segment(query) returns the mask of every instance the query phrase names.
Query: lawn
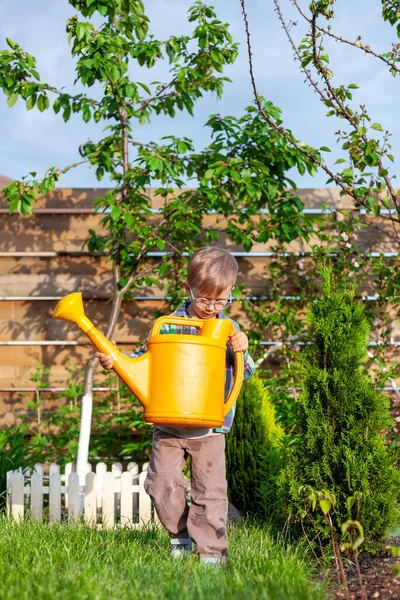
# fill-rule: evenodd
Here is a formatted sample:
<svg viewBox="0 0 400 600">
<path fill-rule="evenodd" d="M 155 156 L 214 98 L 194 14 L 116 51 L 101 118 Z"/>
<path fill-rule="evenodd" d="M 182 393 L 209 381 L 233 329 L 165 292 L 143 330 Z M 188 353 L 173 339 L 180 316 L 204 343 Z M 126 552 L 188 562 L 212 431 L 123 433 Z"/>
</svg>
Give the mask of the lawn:
<svg viewBox="0 0 400 600">
<path fill-rule="evenodd" d="M 260 524 L 242 523 L 230 529 L 230 560 L 227 566 L 215 568 L 200 564 L 194 557 L 173 561 L 169 555 L 169 541 L 166 533 L 152 527 L 142 531 L 95 531 L 80 525 L 73 527 L 56 524 L 50 525 L 26 521 L 19 526 L 4 517 L 0 520 L 0 600 L 7 600 L 64 600 L 159 599 L 206 600 L 221 599 L 322 600 L 325 596 L 322 584 L 312 581 L 312 569 L 304 546 L 291 546 L 273 538 L 266 527 Z"/>
</svg>

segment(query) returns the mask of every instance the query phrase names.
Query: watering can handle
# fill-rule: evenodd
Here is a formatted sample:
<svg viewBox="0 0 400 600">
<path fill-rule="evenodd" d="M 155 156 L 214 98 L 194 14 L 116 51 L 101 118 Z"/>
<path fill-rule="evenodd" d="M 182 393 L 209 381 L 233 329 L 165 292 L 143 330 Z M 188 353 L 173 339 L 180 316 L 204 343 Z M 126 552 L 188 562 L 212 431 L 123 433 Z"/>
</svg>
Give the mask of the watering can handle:
<svg viewBox="0 0 400 600">
<path fill-rule="evenodd" d="M 204 321 L 199 319 L 191 318 L 188 323 L 188 319 L 183 317 L 165 316 L 166 317 L 161 317 L 156 320 L 150 333 L 150 337 L 160 334 L 161 328 L 165 325 L 174 325 L 186 327 L 191 326 L 197 327 L 201 329 L 204 324 Z"/>
<path fill-rule="evenodd" d="M 244 359 L 243 352 L 235 352 L 235 378 L 233 386 L 227 399 L 224 405 L 223 416 L 225 417 L 231 409 L 235 403 L 239 395 L 243 381 L 244 375 Z M 236 331 L 232 325 L 231 335 L 235 335 Z"/>
<path fill-rule="evenodd" d="M 224 405 L 223 416 L 225 417 L 237 400 L 243 382 L 244 374 L 244 360 L 242 352 L 235 352 L 235 378 L 233 386 L 227 400 Z M 161 328 L 165 325 L 192 326 L 197 327 L 201 329 L 204 325 L 204 321 L 199 319 L 191 318 L 189 322 L 187 318 L 182 317 L 166 316 L 157 319 L 150 333 L 150 338 L 156 335 L 160 334 Z M 230 335 L 234 335 L 236 332 L 232 324 L 232 327 Z"/>
</svg>

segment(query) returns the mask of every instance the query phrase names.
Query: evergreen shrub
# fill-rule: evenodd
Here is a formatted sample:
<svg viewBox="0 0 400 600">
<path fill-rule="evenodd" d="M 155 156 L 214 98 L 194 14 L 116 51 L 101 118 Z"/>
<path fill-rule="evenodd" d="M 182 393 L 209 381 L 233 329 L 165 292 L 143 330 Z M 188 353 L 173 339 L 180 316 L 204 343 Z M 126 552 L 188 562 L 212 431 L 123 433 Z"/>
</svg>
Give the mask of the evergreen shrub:
<svg viewBox="0 0 400 600">
<path fill-rule="evenodd" d="M 322 271 L 324 282 L 323 295 L 312 304 L 308 314 L 308 344 L 303 354 L 302 375 L 302 393 L 299 400 L 299 432 L 302 442 L 296 445 L 280 478 L 282 498 L 293 518 L 298 520 L 304 510 L 304 491 L 308 486 L 319 491 L 327 490 L 336 497 L 336 503 L 330 512 L 336 529 L 350 517 L 357 518 L 356 514 L 349 514 L 346 500 L 359 491 L 361 496 L 358 518 L 364 528 L 367 543 L 362 547 L 373 548 L 387 536 L 399 522 L 397 499 L 400 483 L 399 474 L 386 441 L 386 433 L 391 421 L 388 398 L 376 386 L 366 370 L 366 363 L 369 328 L 362 304 L 354 301 L 354 291 L 335 290 L 330 269 L 325 267 Z M 322 538 L 326 535 L 326 523 L 319 508 L 312 514 L 309 505 L 307 509 Z M 303 522 L 304 527 L 309 528 L 310 540 L 315 537 L 315 528 L 306 517 Z"/>
<path fill-rule="evenodd" d="M 284 434 L 282 429 L 275 419 L 275 410 L 261 379 L 257 373 L 249 380 L 244 382 L 236 407 L 235 417 L 231 430 L 226 437 L 226 455 L 228 488 L 229 498 L 236 508 L 248 514 L 259 514 L 265 512 L 265 501 L 259 492 L 263 487 L 263 493 L 269 496 L 276 493 L 276 478 L 277 470 L 276 465 L 280 463 L 279 449 L 281 445 Z M 274 461 L 274 469 L 261 468 L 267 457 Z"/>
</svg>

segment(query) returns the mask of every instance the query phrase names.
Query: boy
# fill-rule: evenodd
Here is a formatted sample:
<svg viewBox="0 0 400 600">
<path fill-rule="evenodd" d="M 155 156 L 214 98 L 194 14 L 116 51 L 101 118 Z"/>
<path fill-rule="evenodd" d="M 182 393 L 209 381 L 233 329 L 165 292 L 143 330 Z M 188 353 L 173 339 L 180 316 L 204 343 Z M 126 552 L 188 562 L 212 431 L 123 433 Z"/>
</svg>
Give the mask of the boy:
<svg viewBox="0 0 400 600">
<path fill-rule="evenodd" d="M 223 426 L 219 428 L 186 429 L 156 426 L 153 435 L 152 453 L 145 485 L 146 490 L 153 500 L 159 519 L 171 535 L 172 556 L 179 556 L 192 549 L 192 541 L 196 543 L 198 556 L 206 564 L 216 564 L 226 562 L 228 554 L 226 532 L 226 524 L 228 503 L 225 464 L 225 436 L 232 424 L 235 407 L 226 416 Z M 205 319 L 216 318 L 228 319 L 222 311 L 232 303 L 231 291 L 236 281 L 238 270 L 237 260 L 228 252 L 216 247 L 203 247 L 192 255 L 188 267 L 188 280 L 184 288 L 191 299 L 180 306 L 173 314 L 180 317 Z M 244 352 L 245 372 L 244 379 L 250 378 L 254 372 L 254 363 L 248 353 L 248 338 L 232 320 L 236 333 L 230 338 L 227 351 L 225 397 L 229 395 L 234 377 L 234 352 Z M 182 473 L 188 454 L 191 458 L 191 506 L 186 503 L 184 481 Z M 187 327 L 163 326 L 162 333 L 198 334 L 198 330 L 189 323 Z M 104 369 L 111 369 L 113 364 L 112 357 L 97 353 Z M 146 344 L 138 352 L 132 355 L 136 357 L 146 351 Z"/>
</svg>

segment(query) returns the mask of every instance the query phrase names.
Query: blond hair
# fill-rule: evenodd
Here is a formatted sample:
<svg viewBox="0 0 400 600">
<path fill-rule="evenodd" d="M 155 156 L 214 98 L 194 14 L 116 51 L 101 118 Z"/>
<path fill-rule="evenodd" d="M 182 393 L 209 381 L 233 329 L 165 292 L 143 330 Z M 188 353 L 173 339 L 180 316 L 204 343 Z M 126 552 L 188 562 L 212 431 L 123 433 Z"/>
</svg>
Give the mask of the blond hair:
<svg viewBox="0 0 400 600">
<path fill-rule="evenodd" d="M 238 272 L 238 265 L 236 260 L 229 252 L 224 249 L 210 246 L 201 248 L 194 253 L 191 258 L 188 265 L 188 283 L 192 289 L 196 289 L 196 293 L 201 295 L 214 294 L 218 295 L 229 287 L 233 287 L 236 281 Z"/>
</svg>

